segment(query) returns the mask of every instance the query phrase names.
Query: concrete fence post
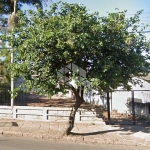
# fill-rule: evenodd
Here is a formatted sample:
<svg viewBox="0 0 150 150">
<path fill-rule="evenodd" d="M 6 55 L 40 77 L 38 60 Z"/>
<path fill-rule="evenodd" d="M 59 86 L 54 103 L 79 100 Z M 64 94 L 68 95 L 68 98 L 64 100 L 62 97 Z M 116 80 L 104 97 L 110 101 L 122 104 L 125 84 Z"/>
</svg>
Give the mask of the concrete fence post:
<svg viewBox="0 0 150 150">
<path fill-rule="evenodd" d="M 43 109 L 43 120 L 45 120 L 46 122 L 47 118 L 47 114 L 48 110 L 47 109 Z"/>
<path fill-rule="evenodd" d="M 76 121 L 81 121 L 81 111 L 79 109 L 76 113 L 75 117 Z"/>
<path fill-rule="evenodd" d="M 12 109 L 13 117 L 15 120 L 17 117 L 17 113 L 16 115 L 17 110 L 14 106 Z"/>
</svg>

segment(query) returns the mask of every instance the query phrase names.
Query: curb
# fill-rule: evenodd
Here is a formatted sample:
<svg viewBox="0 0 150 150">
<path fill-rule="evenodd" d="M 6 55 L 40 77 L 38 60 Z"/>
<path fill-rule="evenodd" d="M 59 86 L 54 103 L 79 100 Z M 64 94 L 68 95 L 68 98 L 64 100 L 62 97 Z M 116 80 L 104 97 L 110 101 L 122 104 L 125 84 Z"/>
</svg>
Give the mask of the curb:
<svg viewBox="0 0 150 150">
<path fill-rule="evenodd" d="M 66 141 L 78 143 L 93 144 L 102 144 L 122 146 L 132 146 L 136 147 L 140 146 L 145 147 L 149 147 L 150 145 L 150 144 L 147 145 L 143 143 L 144 144 L 135 142 L 133 143 L 129 143 L 129 142 L 124 140 L 120 141 L 115 141 L 114 139 L 112 140 L 96 139 L 94 139 L 90 140 L 92 139 L 86 140 L 84 136 L 77 136 L 73 135 L 65 136 L 62 137 L 59 133 L 58 131 L 57 134 L 53 135 L 47 134 L 38 133 L 38 131 L 35 135 L 35 133 L 26 133 L 11 131 L 3 131 L 1 128 L 0 133 L 1 135 L 5 135 L 12 136 L 28 138 L 28 137 L 38 139 L 43 139 L 59 141 Z"/>
</svg>

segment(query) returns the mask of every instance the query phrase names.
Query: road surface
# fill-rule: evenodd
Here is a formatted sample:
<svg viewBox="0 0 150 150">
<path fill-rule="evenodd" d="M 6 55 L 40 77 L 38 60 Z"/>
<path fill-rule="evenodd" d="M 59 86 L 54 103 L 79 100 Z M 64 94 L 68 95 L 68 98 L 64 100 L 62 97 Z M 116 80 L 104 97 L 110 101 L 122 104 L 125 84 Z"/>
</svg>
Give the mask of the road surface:
<svg viewBox="0 0 150 150">
<path fill-rule="evenodd" d="M 149 147 L 132 147 L 122 146 L 100 145 L 95 145 L 83 144 L 75 143 L 63 142 L 51 141 L 45 140 L 41 140 L 26 138 L 13 137 L 0 135 L 0 150 L 142 150 L 140 149 L 146 150 L 150 149 Z"/>
</svg>

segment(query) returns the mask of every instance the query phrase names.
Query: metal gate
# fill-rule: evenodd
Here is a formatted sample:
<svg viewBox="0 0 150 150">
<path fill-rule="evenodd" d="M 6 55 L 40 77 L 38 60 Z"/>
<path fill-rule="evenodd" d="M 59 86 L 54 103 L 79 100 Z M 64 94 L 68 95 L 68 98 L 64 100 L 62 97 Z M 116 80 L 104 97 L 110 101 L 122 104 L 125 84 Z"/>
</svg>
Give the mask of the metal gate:
<svg viewBox="0 0 150 150">
<path fill-rule="evenodd" d="M 11 95 L 10 92 L 10 86 L 6 85 L 0 85 L 0 105 L 3 105 L 10 106 Z"/>
<path fill-rule="evenodd" d="M 104 115 L 105 119 L 109 121 L 112 124 L 134 124 L 150 125 L 150 90 L 135 90 L 129 91 L 119 90 L 115 90 L 115 91 L 108 94 L 107 95 L 107 115 L 105 111 Z"/>
</svg>

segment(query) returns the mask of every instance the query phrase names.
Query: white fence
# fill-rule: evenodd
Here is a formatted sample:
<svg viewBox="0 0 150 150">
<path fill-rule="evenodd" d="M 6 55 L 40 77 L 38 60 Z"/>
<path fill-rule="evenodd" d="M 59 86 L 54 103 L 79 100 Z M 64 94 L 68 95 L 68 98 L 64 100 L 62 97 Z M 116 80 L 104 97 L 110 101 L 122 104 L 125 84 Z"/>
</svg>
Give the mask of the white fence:
<svg viewBox="0 0 150 150">
<path fill-rule="evenodd" d="M 12 118 L 12 116 L 13 112 L 12 107 L 8 106 L 0 106 L 0 117 L 5 117 Z"/>
<path fill-rule="evenodd" d="M 20 106 L 14 106 L 13 108 L 10 106 L 0 106 L 0 118 L 12 118 L 17 119 L 30 120 L 34 120 L 51 121 L 65 121 L 69 119 L 71 108 L 67 108 L 49 107 L 38 107 Z M 101 118 L 97 117 L 100 115 L 94 110 L 79 109 L 76 114 L 75 119 L 77 121 L 81 121 L 79 122 L 86 121 L 95 121 L 101 123 L 103 122 Z"/>
</svg>

